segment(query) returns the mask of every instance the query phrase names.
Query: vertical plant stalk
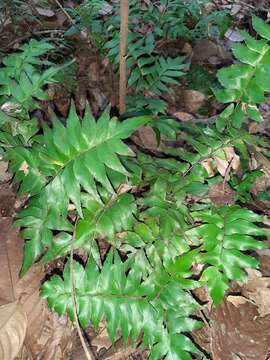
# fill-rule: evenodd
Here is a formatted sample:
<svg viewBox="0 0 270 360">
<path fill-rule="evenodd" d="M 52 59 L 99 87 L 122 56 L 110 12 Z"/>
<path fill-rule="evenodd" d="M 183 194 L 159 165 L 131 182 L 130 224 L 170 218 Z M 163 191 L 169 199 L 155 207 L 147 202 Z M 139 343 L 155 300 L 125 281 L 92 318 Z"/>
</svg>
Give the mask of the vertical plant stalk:
<svg viewBox="0 0 270 360">
<path fill-rule="evenodd" d="M 73 255 L 74 257 L 74 243 L 76 231 L 77 223 L 77 219 L 76 219 L 74 227 L 74 231 L 71 244 L 70 257 L 70 280 L 71 292 L 73 311 L 75 326 L 79 336 L 81 344 L 85 353 L 86 357 L 87 360 L 95 360 L 95 356 L 94 355 L 87 346 L 83 336 L 81 328 L 79 323 L 77 307 L 76 300 L 76 296 L 74 278 Z"/>
<path fill-rule="evenodd" d="M 120 17 L 121 21 L 120 26 L 120 52 L 119 57 L 120 55 L 119 68 L 120 73 L 119 86 L 119 109 L 121 115 L 126 111 L 126 104 L 127 82 L 127 73 L 126 60 L 126 56 L 128 37 L 128 26 L 129 4 L 129 0 L 120 0 Z"/>
</svg>

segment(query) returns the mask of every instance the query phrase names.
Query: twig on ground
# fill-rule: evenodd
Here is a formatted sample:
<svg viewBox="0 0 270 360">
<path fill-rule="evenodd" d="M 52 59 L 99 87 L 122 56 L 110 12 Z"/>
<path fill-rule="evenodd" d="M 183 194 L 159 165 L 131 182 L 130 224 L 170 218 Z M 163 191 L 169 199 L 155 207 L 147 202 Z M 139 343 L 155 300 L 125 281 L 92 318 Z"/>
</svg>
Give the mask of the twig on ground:
<svg viewBox="0 0 270 360">
<path fill-rule="evenodd" d="M 6 49 L 9 51 L 9 50 L 14 44 L 19 43 L 33 36 L 49 34 L 58 34 L 56 33 L 62 34 L 66 31 L 65 30 L 55 29 L 47 29 L 49 30 L 45 30 L 35 31 L 27 33 L 27 35 L 22 36 L 13 40 L 2 48 L 3 53 L 4 52 L 7 51 L 3 49 Z"/>
<path fill-rule="evenodd" d="M 65 15 L 70 22 L 71 24 L 75 24 L 74 20 L 72 18 L 64 8 L 58 0 L 54 0 L 55 2 L 61 10 Z"/>
</svg>

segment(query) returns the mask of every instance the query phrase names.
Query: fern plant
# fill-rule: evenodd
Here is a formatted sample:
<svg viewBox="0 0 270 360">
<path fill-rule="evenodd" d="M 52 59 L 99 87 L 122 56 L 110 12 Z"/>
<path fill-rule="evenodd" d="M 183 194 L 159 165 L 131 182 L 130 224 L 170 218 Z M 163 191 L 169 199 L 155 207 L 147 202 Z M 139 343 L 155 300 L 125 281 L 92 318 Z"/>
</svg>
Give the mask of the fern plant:
<svg viewBox="0 0 270 360">
<path fill-rule="evenodd" d="M 184 201 L 187 193 L 197 191 L 207 178 L 200 161 L 205 157 L 229 144 L 214 143 L 213 139 L 220 136 L 218 132 L 214 132 L 211 139 L 206 137 L 216 148 L 205 153 L 206 148 L 201 139 L 191 143 L 200 153 L 182 153 L 182 161 L 149 158 L 142 154 L 133 160 L 127 156 L 133 153 L 121 140 L 126 138 L 139 126 L 150 120 L 144 117 L 125 120 L 121 124 L 115 119 L 110 119 L 106 111 L 96 123 L 88 110 L 81 123 L 72 106 L 66 127 L 55 118 L 52 130 L 45 127 L 43 135 L 36 138 L 30 149 L 15 139 L 6 153 L 17 181 L 21 183 L 21 192 L 28 192 L 33 196 L 26 208 L 18 216 L 17 223 L 22 229 L 22 237 L 26 240 L 21 275 L 38 259 L 44 262 L 69 254 L 71 247 L 83 249 L 88 253 L 89 259 L 85 269 L 78 263 L 74 263 L 75 293 L 79 318 L 83 327 L 91 322 L 95 327 L 105 317 L 111 338 L 114 342 L 118 328 L 122 331 L 125 341 L 129 335 L 135 341 L 143 331 L 143 345 L 149 347 L 152 359 L 166 358 L 191 359 L 190 353 L 201 354 L 185 333 L 196 329 L 202 324 L 191 317 L 200 308 L 189 292 L 206 282 L 215 303 L 219 303 L 224 293 L 219 290 L 220 283 L 212 283 L 218 274 L 225 284 L 231 279 L 243 279 L 242 267 L 257 266 L 257 262 L 239 251 L 263 248 L 264 243 L 242 233 L 258 236 L 266 234 L 252 223 L 260 221 L 260 217 L 250 211 L 235 207 L 219 209 L 209 217 L 209 212 L 190 213 Z M 63 279 L 56 275 L 43 285 L 41 294 L 59 314 L 67 312 L 72 319 L 71 287 L 69 279 L 69 265 L 67 264 Z M 98 244 L 100 238 L 104 238 L 113 247 L 104 264 L 101 260 Z M 126 191 L 138 183 L 150 190 L 143 191 L 143 197 L 137 199 Z M 192 267 L 195 263 L 209 265 L 202 274 L 200 281 L 194 281 Z M 245 227 L 239 228 L 233 221 L 241 215 Z M 2 141 L 10 142 L 10 138 L 1 132 Z M 231 222 L 229 234 L 225 232 L 227 221 Z M 126 259 L 120 259 L 119 254 L 126 253 Z M 210 225 L 216 221 L 215 233 Z M 75 225 L 72 219 L 75 215 L 78 219 Z M 125 184 L 126 190 L 121 190 L 121 184 Z M 212 233 L 217 235 L 218 242 L 213 238 Z M 222 264 L 226 260 L 226 271 Z M 229 212 L 226 220 L 224 212 Z M 194 228 L 194 221 L 199 225 Z"/>
<path fill-rule="evenodd" d="M 97 328 L 102 318 L 106 318 L 106 324 L 112 341 L 116 341 L 117 330 L 120 328 L 126 345 L 129 336 L 134 342 L 143 331 L 142 346 L 147 346 L 152 350 L 149 359 L 159 359 L 163 357 L 167 359 L 175 358 L 180 359 L 191 359 L 190 353 L 202 355 L 185 333 L 200 328 L 202 323 L 189 317 L 199 306 L 188 292 L 183 291 L 181 286 L 164 274 L 156 274 L 154 284 L 151 278 L 145 280 L 132 269 L 126 276 L 126 266 L 122 262 L 119 256 L 110 252 L 101 270 L 97 266 L 91 257 L 84 269 L 79 263 L 75 263 L 74 272 L 76 279 L 76 295 L 78 307 L 78 313 L 81 324 L 85 326 L 90 322 Z M 71 292 L 69 274 L 69 264 L 66 264 L 63 280 L 60 276 L 55 276 L 42 287 L 41 296 L 47 298 L 49 303 L 59 314 L 67 312 L 72 318 Z M 177 294 L 174 298 L 171 294 Z"/>
<path fill-rule="evenodd" d="M 54 117 L 52 128 L 46 126 L 26 144 L 23 138 L 11 134 L 5 124 L 1 126 L 0 141 L 5 148 L 5 157 L 9 160 L 14 179 L 19 185 L 19 192 L 29 194 L 29 201 L 17 218 L 16 223 L 21 229 L 21 236 L 25 240 L 24 255 L 21 276 L 26 273 L 34 262 L 44 263 L 71 254 L 62 276 L 54 275 L 42 285 L 41 295 L 58 314 L 67 313 L 70 318 L 74 318 L 74 296 L 79 320 L 82 326 L 92 325 L 96 327 L 105 319 L 111 340 L 115 342 L 119 329 L 126 344 L 128 338 L 150 349 L 150 359 L 192 359 L 192 355 L 204 356 L 187 335 L 203 325 L 196 318 L 201 307 L 191 294 L 195 288 L 206 286 L 215 305 L 221 302 L 231 280 L 244 281 L 246 268 L 259 266 L 251 251 L 265 248 L 264 237 L 268 234 L 258 226 L 263 217 L 238 205 L 237 198 L 234 204 L 215 207 L 211 202 L 208 191 L 212 183 L 223 181 L 221 177 L 209 175 L 204 166 L 204 160 L 226 157 L 226 149 L 231 148 L 247 162 L 249 146 L 257 143 L 257 138 L 242 129 L 236 129 L 229 120 L 239 104 L 245 104 L 246 109 L 260 102 L 248 95 L 253 94 L 249 87 L 255 82 L 262 90 L 267 90 L 264 80 L 260 74 L 265 74 L 269 61 L 269 50 L 265 40 L 256 40 L 246 35 L 246 42 L 257 51 L 244 47 L 250 56 L 252 50 L 259 59 L 254 65 L 238 64 L 236 69 L 247 69 L 248 82 L 240 77 L 241 94 L 237 89 L 231 88 L 219 91 L 217 95 L 224 99 L 229 94 L 233 94 L 233 104 L 219 116 L 226 119 L 228 127 L 223 127 L 220 118 L 216 126 L 194 126 L 158 119 L 156 126 L 158 130 L 172 135 L 174 142 L 181 138 L 182 148 L 167 147 L 159 157 L 144 154 L 137 150 L 136 155 L 124 141 L 142 125 L 151 124 L 151 118 L 143 116 L 120 121 L 110 117 L 108 108 L 96 121 L 87 107 L 83 119 L 79 118 L 73 104 L 65 125 Z M 260 35 L 266 37 L 270 34 L 270 26 L 254 18 L 254 26 Z M 232 77 L 228 85 L 237 83 L 234 66 L 220 72 L 219 78 Z M 86 262 L 73 261 L 73 250 L 84 251 Z M 99 245 L 101 240 L 106 241 L 109 249 L 107 254 L 101 256 Z M 244 48 L 236 46 L 236 55 Z M 197 202 L 192 204 L 195 195 Z"/>
<path fill-rule="evenodd" d="M 87 217 L 82 208 L 81 187 L 95 198 L 98 203 L 104 203 L 106 198 L 110 197 L 115 193 L 114 182 L 114 172 L 123 174 L 124 178 L 130 175 L 119 159 L 119 156 L 129 156 L 134 153 L 120 140 L 129 136 L 131 132 L 139 126 L 145 123 L 148 119 L 144 117 L 119 123 L 115 119 L 109 120 L 109 115 L 106 111 L 97 123 L 88 110 L 81 125 L 73 106 L 65 128 L 56 118 L 53 123 L 53 130 L 45 127 L 43 137 L 33 144 L 31 148 L 19 144 L 7 149 L 6 156 L 11 162 L 11 168 L 15 175 L 15 179 L 21 183 L 20 192 L 28 192 L 35 196 L 26 208 L 21 212 L 17 224 L 25 228 L 22 234 L 23 238 L 27 240 L 22 274 L 27 271 L 36 258 L 46 250 L 58 245 L 58 240 L 62 243 L 71 239 L 68 234 L 61 234 L 56 242 L 53 238 L 53 230 L 70 231 L 73 227 L 68 219 L 68 205 L 72 201 L 81 218 Z M 96 180 L 102 187 L 104 194 L 98 191 Z"/>
<path fill-rule="evenodd" d="M 53 49 L 51 44 L 43 40 L 39 41 L 32 39 L 29 43 L 25 44 L 20 47 L 20 52 L 9 55 L 3 59 L 3 66 L 0 70 L 0 125 L 2 126 L 14 136 L 21 136 L 26 143 L 38 130 L 37 120 L 30 116 L 31 111 L 38 108 L 38 101 L 48 100 L 48 95 L 43 89 L 44 85 L 55 82 L 54 77 L 59 71 L 69 64 L 62 66 L 52 66 L 53 64 L 47 60 L 41 60 L 40 57 Z M 47 66 L 46 70 L 40 70 L 40 66 Z"/>
<path fill-rule="evenodd" d="M 171 58 L 165 58 L 154 53 L 155 45 L 155 40 L 153 35 L 144 36 L 137 33 L 131 33 L 129 37 L 127 60 L 127 66 L 129 70 L 128 85 L 129 88 L 134 87 L 136 96 L 139 100 L 139 103 L 134 103 L 134 100 L 130 101 L 129 106 L 130 111 L 138 109 L 146 108 L 157 111 L 158 107 L 161 113 L 164 113 L 165 109 L 165 103 L 157 97 L 161 94 L 169 92 L 169 86 L 173 85 L 178 83 L 178 78 L 184 75 L 184 71 L 187 67 L 183 57 Z M 119 61 L 118 55 L 119 49 L 119 35 L 106 43 L 105 47 L 108 51 L 108 56 L 111 60 L 113 64 L 118 65 Z M 150 104 L 144 106 L 143 102 L 144 94 L 155 94 L 155 99 L 152 95 L 149 100 Z M 155 101 L 153 106 L 150 101 Z"/>
<path fill-rule="evenodd" d="M 228 280 L 241 281 L 245 280 L 246 275 L 243 269 L 248 268 L 256 268 L 259 261 L 241 252 L 249 250 L 258 250 L 264 248 L 266 245 L 254 239 L 254 236 L 265 236 L 267 233 L 253 223 L 262 221 L 262 217 L 246 209 L 235 206 L 229 207 L 225 206 L 218 209 L 213 209 L 210 211 L 203 211 L 195 212 L 191 215 L 205 223 L 192 229 L 189 234 L 202 244 L 202 252 L 199 256 L 199 263 L 210 265 L 202 272 L 201 281 L 207 283 L 209 290 L 215 304 L 219 304 L 223 298 L 228 285 Z"/>
<path fill-rule="evenodd" d="M 254 16 L 252 22 L 254 30 L 261 36 L 261 40 L 255 39 L 245 32 L 240 30 L 240 33 L 244 39 L 245 44 L 235 44 L 232 49 L 235 57 L 240 61 L 240 64 L 232 65 L 228 68 L 221 69 L 218 73 L 218 78 L 224 89 L 216 91 L 216 96 L 219 101 L 226 104 L 230 103 L 219 117 L 217 121 L 217 128 L 221 131 L 226 127 L 227 123 L 239 129 L 247 117 L 257 122 L 261 122 L 263 119 L 258 109 L 258 105 L 265 101 L 264 93 L 270 90 L 269 83 L 269 47 L 268 42 L 270 39 L 270 29 L 269 25 L 259 18 Z"/>
<path fill-rule="evenodd" d="M 129 15 L 130 31 L 128 41 L 127 65 L 129 72 L 128 87 L 133 89 L 139 101 L 138 102 L 130 101 L 129 106 L 130 111 L 147 108 L 155 113 L 158 107 L 161 113 L 165 113 L 165 103 L 157 97 L 162 93 L 169 92 L 169 86 L 177 83 L 178 78 L 184 75 L 184 71 L 187 67 L 184 62 L 184 58 L 164 58 L 155 53 L 155 39 L 154 35 L 145 35 L 135 29 L 133 23 L 142 11 L 141 6 L 138 1 L 131 1 Z M 104 21 L 98 20 L 104 1 L 97 1 L 93 3 L 86 0 L 77 11 L 82 23 L 76 26 L 78 31 L 82 25 L 88 29 L 90 38 L 94 41 L 98 49 L 107 55 L 113 65 L 119 66 L 119 31 L 120 25 L 119 10 L 119 4 L 114 5 L 115 14 Z M 147 94 L 151 105 L 144 104 L 143 97 Z M 147 14 L 151 12 L 151 5 L 148 10 L 142 12 L 147 23 Z"/>
<path fill-rule="evenodd" d="M 129 72 L 128 86 L 132 95 L 128 102 L 128 111 L 136 111 L 145 109 L 150 111 L 154 114 L 165 113 L 166 105 L 164 101 L 159 99 L 159 95 L 169 92 L 169 87 L 178 83 L 178 78 L 182 77 L 187 69 L 184 58 L 165 58 L 157 54 L 155 47 L 156 39 L 165 38 L 183 38 L 191 40 L 207 35 L 210 29 L 221 29 L 220 33 L 224 33 L 227 29 L 226 25 L 227 13 L 221 11 L 212 13 L 206 17 L 201 16 L 206 0 L 198 0 L 172 1 L 164 0 L 154 3 L 149 2 L 145 8 L 138 0 L 130 0 L 129 5 L 129 26 L 130 30 L 128 39 L 127 56 L 127 64 Z M 110 10 L 110 14 L 101 20 L 101 16 L 106 10 L 107 3 L 102 0 L 91 1 L 86 0 L 75 9 L 67 9 L 77 22 L 67 31 L 67 35 L 86 28 L 90 37 L 100 51 L 108 56 L 113 65 L 119 65 L 119 53 L 120 7 L 117 1 Z M 139 22 L 150 30 L 145 33 L 140 29 Z M 134 92 L 137 102 L 133 101 Z M 143 101 L 147 95 L 148 102 Z"/>
</svg>

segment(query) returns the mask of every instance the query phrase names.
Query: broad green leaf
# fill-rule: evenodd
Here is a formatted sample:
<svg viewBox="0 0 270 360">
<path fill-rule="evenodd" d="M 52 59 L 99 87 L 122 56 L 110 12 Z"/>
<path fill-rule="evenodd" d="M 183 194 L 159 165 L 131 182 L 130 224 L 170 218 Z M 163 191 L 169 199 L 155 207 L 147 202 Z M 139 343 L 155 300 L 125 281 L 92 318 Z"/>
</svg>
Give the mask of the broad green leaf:
<svg viewBox="0 0 270 360">
<path fill-rule="evenodd" d="M 255 31 L 262 37 L 268 40 L 270 40 L 270 25 L 269 25 L 264 21 L 256 16 L 253 16 L 252 19 L 252 25 Z"/>
</svg>

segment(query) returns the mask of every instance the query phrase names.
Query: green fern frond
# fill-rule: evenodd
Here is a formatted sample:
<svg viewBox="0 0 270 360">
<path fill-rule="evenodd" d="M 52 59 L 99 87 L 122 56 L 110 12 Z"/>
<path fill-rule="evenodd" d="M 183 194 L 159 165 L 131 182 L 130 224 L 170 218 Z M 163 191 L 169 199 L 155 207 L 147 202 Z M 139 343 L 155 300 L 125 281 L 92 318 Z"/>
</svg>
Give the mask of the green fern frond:
<svg viewBox="0 0 270 360">
<path fill-rule="evenodd" d="M 245 279 L 244 268 L 257 268 L 258 262 L 255 258 L 243 253 L 245 251 L 262 249 L 266 247 L 265 243 L 254 238 L 260 236 L 267 236 L 267 232 L 253 223 L 262 221 L 262 217 L 251 211 L 235 205 L 230 207 L 226 206 L 208 211 L 199 211 L 192 214 L 195 219 L 199 219 L 204 223 L 192 229 L 188 232 L 193 238 L 197 238 L 197 242 L 201 243 L 202 249 L 197 261 L 203 264 L 211 265 L 205 269 L 200 280 L 207 283 L 212 299 L 216 305 L 220 303 L 228 286 L 229 280 L 242 281 Z"/>
<path fill-rule="evenodd" d="M 23 236 L 26 241 L 24 261 L 21 274 L 28 270 L 37 257 L 45 254 L 43 262 L 64 255 L 69 251 L 71 238 L 69 232 L 53 238 L 53 231 L 72 231 L 72 225 L 67 221 L 69 205 L 73 204 L 75 213 L 84 220 L 80 220 L 75 246 L 83 246 L 88 241 L 89 252 L 93 251 L 98 262 L 99 257 L 96 244 L 93 240 L 102 235 L 110 237 L 114 232 L 127 229 L 131 223 L 136 209 L 132 195 L 127 194 L 117 195 L 115 183 L 119 182 L 117 174 L 121 175 L 124 183 L 129 181 L 130 173 L 119 157 L 135 156 L 133 152 L 122 141 L 140 126 L 149 121 L 147 117 L 129 119 L 121 123 L 115 118 L 111 119 L 106 110 L 97 122 L 88 110 L 81 123 L 72 105 L 66 127 L 59 120 L 54 119 L 52 129 L 45 128 L 44 135 L 39 138 L 41 145 L 34 144 L 31 150 L 22 146 L 14 147 L 7 150 L 7 156 L 11 162 L 11 169 L 16 172 L 16 180 L 21 183 L 20 192 L 29 192 L 33 195 L 38 194 L 37 198 L 32 198 L 27 208 L 20 213 L 17 225 L 24 228 Z"/>
<path fill-rule="evenodd" d="M 219 70 L 218 75 L 219 80 L 224 89 L 215 92 L 218 101 L 226 104 L 230 103 L 219 117 L 216 124 L 219 131 L 222 131 L 230 120 L 233 126 L 237 128 L 241 127 L 245 119 L 248 118 L 260 123 L 263 119 L 257 106 L 265 101 L 265 92 L 270 91 L 269 80 L 269 69 L 270 65 L 269 54 L 269 47 L 268 42 L 270 38 L 269 33 L 270 26 L 258 18 L 254 16 L 252 20 L 253 27 L 263 39 L 259 40 L 252 37 L 247 33 L 242 31 L 240 32 L 244 39 L 245 44 L 235 44 L 232 49 L 234 55 L 241 63 L 232 65 L 230 67 Z"/>
<path fill-rule="evenodd" d="M 0 69 L 0 102 L 1 106 L 0 117 L 0 124 L 5 126 L 5 131 L 11 133 L 13 137 L 18 137 L 24 144 L 28 144 L 32 141 L 30 140 L 38 131 L 38 122 L 36 118 L 31 119 L 30 112 L 35 109 L 39 108 L 38 100 L 48 100 L 48 93 L 43 89 L 44 85 L 56 82 L 55 75 L 69 65 L 74 62 L 73 60 L 61 66 L 55 66 L 49 61 L 39 59 L 40 56 L 50 51 L 55 47 L 43 40 L 39 41 L 33 39 L 28 43 L 23 45 L 19 48 L 20 52 L 15 53 L 8 56 L 3 59 L 4 66 Z M 42 66 L 47 68 L 41 70 Z"/>
<path fill-rule="evenodd" d="M 159 275 L 156 279 L 150 278 L 144 280 L 133 271 L 126 275 L 126 268 L 116 253 L 113 257 L 112 251 L 108 256 L 101 270 L 98 269 L 93 259 L 89 259 L 85 269 L 78 263 L 74 261 L 74 275 L 75 293 L 79 320 L 84 327 L 91 323 L 96 329 L 102 319 L 106 319 L 107 328 L 112 341 L 116 341 L 117 330 L 121 330 L 125 344 L 130 336 L 134 342 L 143 331 L 142 346 L 148 346 L 151 352 L 149 359 L 159 359 L 163 357 L 167 359 L 192 359 L 189 353 L 201 354 L 189 338 L 184 335 L 187 331 L 191 331 L 201 327 L 201 323 L 189 317 L 199 308 L 195 300 L 165 273 Z M 65 268 L 63 279 L 59 276 L 55 275 L 41 287 L 41 296 L 47 299 L 49 305 L 59 314 L 67 313 L 73 320 L 73 311 L 70 282 L 70 270 L 68 262 Z"/>
<path fill-rule="evenodd" d="M 136 202 L 135 204 L 134 197 L 130 194 L 125 193 L 118 196 L 113 200 L 109 199 L 105 205 L 92 199 L 89 197 L 84 200 L 84 218 L 78 222 L 75 240 L 75 245 L 82 246 L 87 240 L 99 237 L 100 236 L 110 242 L 118 232 L 130 229 L 135 220 L 134 216 L 137 211 Z"/>
</svg>

